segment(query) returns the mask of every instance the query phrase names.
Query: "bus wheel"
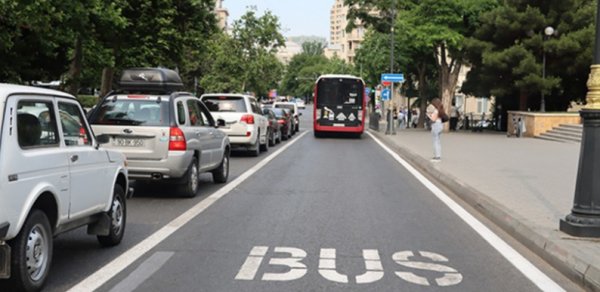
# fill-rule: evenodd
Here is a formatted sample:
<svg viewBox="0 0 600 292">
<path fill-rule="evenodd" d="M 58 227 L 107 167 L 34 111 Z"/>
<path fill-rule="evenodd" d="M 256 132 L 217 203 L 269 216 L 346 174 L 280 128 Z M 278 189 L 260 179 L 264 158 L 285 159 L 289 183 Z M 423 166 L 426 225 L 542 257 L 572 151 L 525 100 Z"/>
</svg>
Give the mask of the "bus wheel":
<svg viewBox="0 0 600 292">
<path fill-rule="evenodd" d="M 314 137 L 318 138 L 322 138 L 323 137 L 323 133 L 318 131 L 314 131 Z"/>
</svg>

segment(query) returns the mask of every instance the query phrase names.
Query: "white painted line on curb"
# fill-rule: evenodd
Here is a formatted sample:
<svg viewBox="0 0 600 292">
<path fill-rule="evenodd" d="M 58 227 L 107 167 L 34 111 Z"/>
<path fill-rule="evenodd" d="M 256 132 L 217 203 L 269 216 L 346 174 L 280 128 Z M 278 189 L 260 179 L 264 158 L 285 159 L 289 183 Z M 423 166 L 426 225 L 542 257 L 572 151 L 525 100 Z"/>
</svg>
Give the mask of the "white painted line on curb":
<svg viewBox="0 0 600 292">
<path fill-rule="evenodd" d="M 306 131 L 295 139 L 289 142 L 281 148 L 261 161 L 245 172 L 233 181 L 227 184 L 205 199 L 201 201 L 184 213 L 160 229 L 101 268 L 97 271 L 68 290 L 68 292 L 93 291 L 97 289 L 116 275 L 122 271 L 135 261 L 142 257 L 145 253 L 156 246 L 184 225 L 204 211 L 218 200 L 223 197 L 283 152 L 309 132 Z"/>
<path fill-rule="evenodd" d="M 503 256 L 525 276 L 543 291 L 566 291 L 542 272 L 524 257 L 515 250 L 497 235 L 459 205 L 412 166 L 393 151 L 372 134 L 368 132 L 366 133 L 399 163 L 404 167 L 435 195 L 439 199 L 466 223 Z"/>
</svg>

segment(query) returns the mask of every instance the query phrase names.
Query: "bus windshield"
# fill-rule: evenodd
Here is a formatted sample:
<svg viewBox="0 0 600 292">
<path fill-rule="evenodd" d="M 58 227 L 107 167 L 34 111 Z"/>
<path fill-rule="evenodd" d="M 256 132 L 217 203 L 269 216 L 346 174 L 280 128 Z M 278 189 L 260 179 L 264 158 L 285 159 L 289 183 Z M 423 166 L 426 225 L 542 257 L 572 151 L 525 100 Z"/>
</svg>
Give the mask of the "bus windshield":
<svg viewBox="0 0 600 292">
<path fill-rule="evenodd" d="M 320 105 L 362 105 L 362 101 L 364 89 L 363 83 L 359 79 L 339 78 L 321 78 L 317 85 L 317 103 Z"/>
</svg>

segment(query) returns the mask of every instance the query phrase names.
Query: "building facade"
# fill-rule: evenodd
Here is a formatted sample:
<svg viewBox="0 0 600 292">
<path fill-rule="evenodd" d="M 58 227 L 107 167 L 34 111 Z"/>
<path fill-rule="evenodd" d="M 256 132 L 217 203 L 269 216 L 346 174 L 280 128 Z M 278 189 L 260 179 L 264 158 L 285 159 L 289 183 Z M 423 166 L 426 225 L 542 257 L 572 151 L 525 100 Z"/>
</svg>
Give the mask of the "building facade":
<svg viewBox="0 0 600 292">
<path fill-rule="evenodd" d="M 335 0 L 330 13 L 330 40 L 328 48 L 325 49 L 325 55 L 329 58 L 336 56 L 349 63 L 353 63 L 357 50 L 360 46 L 364 38 L 365 32 L 365 27 L 360 22 L 356 22 L 357 27 L 349 33 L 346 32 L 346 28 L 349 22 L 347 18 L 349 7 L 345 5 L 343 0 Z"/>
<path fill-rule="evenodd" d="M 223 30 L 226 30 L 228 26 L 228 18 L 229 14 L 227 9 L 223 7 L 223 1 L 225 0 L 216 0 L 215 4 L 215 8 L 214 11 L 217 18 L 218 23 L 218 27 Z"/>
</svg>

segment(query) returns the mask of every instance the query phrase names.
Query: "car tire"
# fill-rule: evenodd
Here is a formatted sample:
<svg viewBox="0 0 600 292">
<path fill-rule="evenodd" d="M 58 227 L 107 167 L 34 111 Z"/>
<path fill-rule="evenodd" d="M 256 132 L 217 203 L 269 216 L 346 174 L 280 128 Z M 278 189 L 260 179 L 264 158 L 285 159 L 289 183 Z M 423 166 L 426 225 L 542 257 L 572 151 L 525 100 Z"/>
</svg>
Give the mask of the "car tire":
<svg viewBox="0 0 600 292">
<path fill-rule="evenodd" d="M 268 143 L 270 147 L 271 147 L 275 146 L 276 142 L 276 133 L 272 131 L 271 131 L 269 136 Z"/>
<path fill-rule="evenodd" d="M 254 157 L 258 157 L 260 153 L 260 132 L 258 132 L 255 144 L 255 148 L 250 150 L 250 155 Z"/>
<path fill-rule="evenodd" d="M 265 137 L 265 142 L 264 144 L 260 144 L 260 151 L 267 152 L 269 148 L 269 142 L 270 132 L 271 131 L 267 130 L 267 133 Z M 259 141 L 260 143 L 260 138 Z"/>
<path fill-rule="evenodd" d="M 223 156 L 220 166 L 216 169 L 212 171 L 213 181 L 216 183 L 226 183 L 228 179 L 229 171 L 229 163 L 230 159 L 229 157 L 229 153 L 226 151 Z"/>
<path fill-rule="evenodd" d="M 282 132 L 280 128 L 278 131 L 277 141 L 276 139 L 276 144 L 280 144 L 282 141 Z"/>
<path fill-rule="evenodd" d="M 37 209 L 32 209 L 17 237 L 10 241 L 10 245 L 12 249 L 11 269 L 12 273 L 11 278 L 6 281 L 9 287 L 8 291 L 38 291 L 42 289 L 48 275 L 51 264 L 53 251 L 53 237 L 49 221 L 45 213 Z"/>
<path fill-rule="evenodd" d="M 108 213 L 110 220 L 109 234 L 105 236 L 101 235 L 97 235 L 97 239 L 102 246 L 107 247 L 118 245 L 122 240 L 124 233 L 126 225 L 126 221 L 127 211 L 125 197 L 125 192 L 121 186 L 117 184 L 114 187 L 113 195 L 113 199 L 111 203 L 111 207 Z"/>
<path fill-rule="evenodd" d="M 182 192 L 184 197 L 188 197 L 190 198 L 195 197 L 198 191 L 199 181 L 198 163 L 197 165 L 198 158 L 194 157 L 187 170 L 184 176 L 184 181 L 182 187 Z"/>
</svg>

